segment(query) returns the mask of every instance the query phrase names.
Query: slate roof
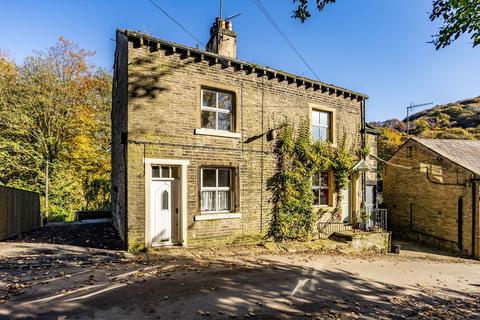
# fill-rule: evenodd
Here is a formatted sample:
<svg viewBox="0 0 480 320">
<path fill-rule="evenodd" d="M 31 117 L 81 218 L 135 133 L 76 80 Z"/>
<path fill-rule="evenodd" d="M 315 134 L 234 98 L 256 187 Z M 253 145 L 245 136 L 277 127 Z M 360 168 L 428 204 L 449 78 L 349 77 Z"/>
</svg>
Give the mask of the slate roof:
<svg viewBox="0 0 480 320">
<path fill-rule="evenodd" d="M 431 139 L 411 138 L 414 140 L 435 152 L 444 157 L 471 171 L 476 174 L 480 175 L 480 140 L 466 140 L 444 139 Z"/>
</svg>

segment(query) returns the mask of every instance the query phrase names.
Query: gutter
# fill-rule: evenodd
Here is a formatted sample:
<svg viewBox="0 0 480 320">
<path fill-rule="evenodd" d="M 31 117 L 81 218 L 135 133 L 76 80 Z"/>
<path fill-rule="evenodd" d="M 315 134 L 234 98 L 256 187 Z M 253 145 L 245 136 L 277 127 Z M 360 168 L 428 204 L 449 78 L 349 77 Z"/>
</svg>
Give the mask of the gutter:
<svg viewBox="0 0 480 320">
<path fill-rule="evenodd" d="M 319 90 L 323 93 L 327 93 L 331 95 L 341 96 L 345 98 L 356 99 L 359 101 L 363 101 L 369 98 L 368 95 L 316 80 L 311 79 L 280 70 L 235 59 L 233 59 L 200 49 L 153 37 L 152 36 L 129 30 L 117 29 L 117 32 L 126 35 L 129 42 L 133 42 L 133 48 L 148 47 L 151 53 L 160 50 L 164 50 L 170 54 L 178 53 L 183 57 L 193 57 L 195 62 L 206 60 L 213 64 L 222 64 L 225 68 L 230 67 L 236 71 L 243 70 L 249 74 L 256 73 L 260 76 L 267 75 L 268 79 L 276 78 L 280 81 L 286 81 L 289 83 L 296 83 L 299 87 L 303 85 L 306 89 L 311 88 L 315 91 Z"/>
</svg>

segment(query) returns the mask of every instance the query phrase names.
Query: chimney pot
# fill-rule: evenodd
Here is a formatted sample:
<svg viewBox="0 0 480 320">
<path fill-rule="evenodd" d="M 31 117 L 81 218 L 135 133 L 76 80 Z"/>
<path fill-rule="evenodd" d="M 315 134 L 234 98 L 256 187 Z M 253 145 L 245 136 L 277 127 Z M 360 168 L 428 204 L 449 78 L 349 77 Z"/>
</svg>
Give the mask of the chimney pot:
<svg viewBox="0 0 480 320">
<path fill-rule="evenodd" d="M 210 38 L 207 44 L 206 50 L 214 53 L 234 59 L 236 59 L 236 54 L 237 36 L 233 29 L 232 22 L 228 20 L 224 20 L 217 17 L 210 31 Z"/>
</svg>

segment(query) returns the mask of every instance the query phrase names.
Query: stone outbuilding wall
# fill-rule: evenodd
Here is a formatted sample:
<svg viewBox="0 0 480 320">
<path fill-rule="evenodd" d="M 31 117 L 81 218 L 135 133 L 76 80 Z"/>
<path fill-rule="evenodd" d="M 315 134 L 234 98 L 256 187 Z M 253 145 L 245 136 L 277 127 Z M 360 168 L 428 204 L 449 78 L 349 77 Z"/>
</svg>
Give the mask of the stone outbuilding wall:
<svg viewBox="0 0 480 320">
<path fill-rule="evenodd" d="M 389 161 L 384 170 L 384 202 L 389 214 L 389 227 L 393 232 L 393 237 L 417 240 L 438 247 L 470 255 L 474 254 L 478 256 L 479 237 L 478 232 L 478 189 L 473 185 L 472 180 L 474 173 L 434 151 L 415 139 L 409 139 Z M 472 229 L 474 228 L 475 246 L 472 250 Z M 474 216 L 476 221 L 472 221 L 472 213 Z"/>
</svg>

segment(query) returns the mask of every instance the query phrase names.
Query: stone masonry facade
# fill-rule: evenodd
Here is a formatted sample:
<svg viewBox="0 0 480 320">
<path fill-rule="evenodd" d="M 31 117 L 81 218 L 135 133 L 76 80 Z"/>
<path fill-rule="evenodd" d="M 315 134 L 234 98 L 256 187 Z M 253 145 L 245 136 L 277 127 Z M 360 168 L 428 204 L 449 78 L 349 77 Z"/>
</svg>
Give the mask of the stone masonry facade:
<svg viewBox="0 0 480 320">
<path fill-rule="evenodd" d="M 216 240 L 221 241 L 254 234 L 264 233 L 268 227 L 271 204 L 266 180 L 273 175 L 275 167 L 274 142 L 268 136 L 287 119 L 297 124 L 301 119 L 310 119 L 312 109 L 326 110 L 333 115 L 334 144 L 345 137 L 356 148 L 360 147 L 365 133 L 364 106 L 366 96 L 320 83 L 310 83 L 300 78 L 279 75 L 273 70 L 243 63 L 191 48 L 170 43 L 133 32 L 118 30 L 117 38 L 114 85 L 112 161 L 113 214 L 115 226 L 131 250 L 142 249 L 145 245 L 146 205 L 145 158 L 180 159 L 189 161 L 187 178 L 188 234 L 188 245 L 195 245 Z M 200 169 L 207 166 L 232 168 L 236 187 L 232 212 L 240 214 L 233 218 L 200 220 Z M 200 94 L 202 88 L 211 88 L 233 93 L 234 100 L 233 132 L 239 135 L 230 137 L 196 134 L 196 129 L 200 128 Z M 362 178 L 356 185 L 357 195 L 362 189 Z M 357 197 L 354 207 L 358 207 L 361 197 Z"/>
<path fill-rule="evenodd" d="M 389 227 L 393 232 L 394 238 L 400 238 L 416 240 L 430 245 L 465 254 L 478 256 L 479 249 L 478 218 L 478 193 L 472 190 L 471 180 L 474 175 L 471 171 L 444 157 L 414 139 L 409 139 L 389 161 L 384 170 L 384 188 L 383 193 L 386 207 L 389 213 Z M 472 251 L 472 227 L 475 227 L 475 246 Z M 472 214 L 476 214 L 476 222 L 472 225 Z M 473 209 L 473 202 L 477 204 Z M 472 202 L 472 197 L 477 198 Z"/>
</svg>

